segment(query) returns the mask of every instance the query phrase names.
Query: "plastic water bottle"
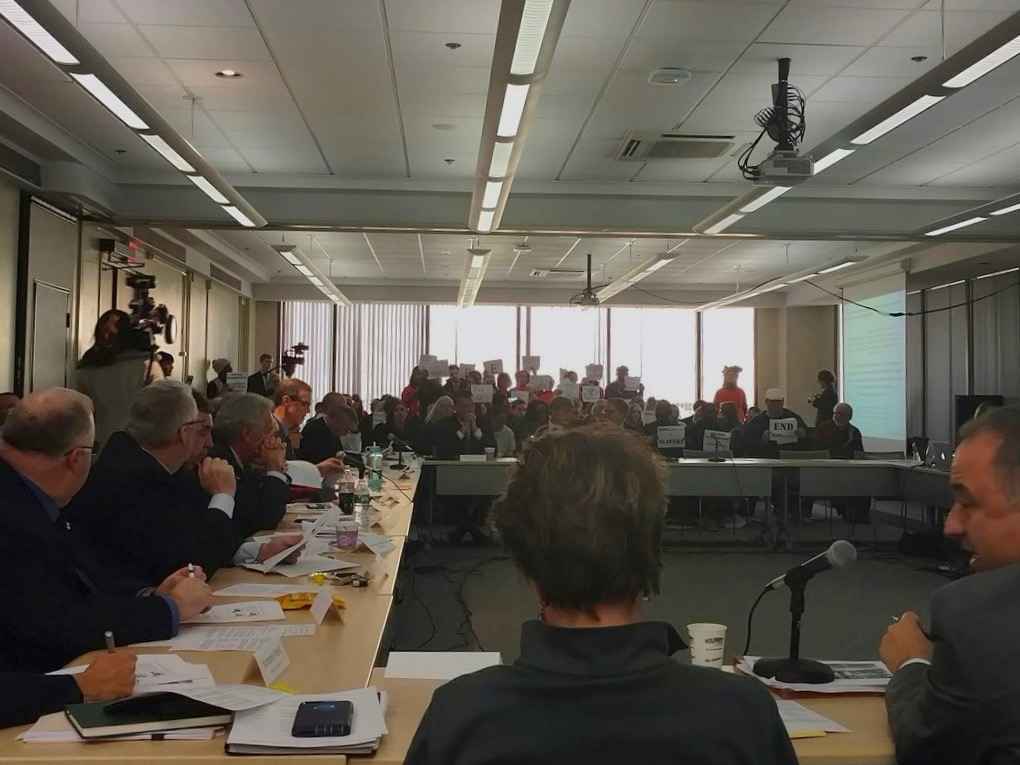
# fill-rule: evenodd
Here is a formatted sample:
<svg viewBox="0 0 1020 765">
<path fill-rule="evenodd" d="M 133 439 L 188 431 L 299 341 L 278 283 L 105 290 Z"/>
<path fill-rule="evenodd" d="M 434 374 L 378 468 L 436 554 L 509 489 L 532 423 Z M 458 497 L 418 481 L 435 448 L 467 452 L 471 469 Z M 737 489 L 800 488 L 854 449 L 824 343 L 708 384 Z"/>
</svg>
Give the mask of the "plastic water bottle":
<svg viewBox="0 0 1020 765">
<path fill-rule="evenodd" d="M 369 487 L 367 481 L 363 478 L 358 481 L 355 489 L 354 520 L 362 527 L 367 528 L 371 499 Z"/>
<path fill-rule="evenodd" d="M 345 469 L 339 485 L 339 501 L 342 512 L 346 515 L 352 515 L 354 508 L 354 503 L 355 480 L 353 472 L 349 469 Z"/>
<path fill-rule="evenodd" d="M 368 486 L 371 492 L 378 493 L 382 487 L 382 451 L 378 446 L 374 446 L 370 449 L 368 465 L 369 469 Z"/>
</svg>

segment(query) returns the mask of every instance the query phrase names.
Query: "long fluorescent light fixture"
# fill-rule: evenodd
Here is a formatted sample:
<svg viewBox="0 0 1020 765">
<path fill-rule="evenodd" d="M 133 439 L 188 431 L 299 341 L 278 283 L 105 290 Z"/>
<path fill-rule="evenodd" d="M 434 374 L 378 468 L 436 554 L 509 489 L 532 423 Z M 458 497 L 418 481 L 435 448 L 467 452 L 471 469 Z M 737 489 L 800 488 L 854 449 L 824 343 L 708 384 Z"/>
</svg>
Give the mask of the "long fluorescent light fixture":
<svg viewBox="0 0 1020 765">
<path fill-rule="evenodd" d="M 178 170 L 187 174 L 196 172 L 195 168 L 163 139 L 160 135 L 140 134 L 140 137 L 165 159 Z M 224 198 L 218 203 L 222 205 L 229 204 L 229 200 Z"/>
<path fill-rule="evenodd" d="M 71 72 L 67 73 L 84 88 L 106 108 L 126 125 L 134 130 L 146 130 L 150 129 L 149 125 L 128 106 L 94 74 L 82 74 Z"/>
<path fill-rule="evenodd" d="M 188 179 L 214 202 L 221 205 L 230 205 L 230 200 L 226 197 L 210 182 L 204 176 L 196 175 L 186 175 Z"/>
<path fill-rule="evenodd" d="M 1019 203 L 997 210 L 993 211 L 989 214 L 993 216 L 998 216 L 1008 214 L 1020 210 L 1020 203 Z"/>
<path fill-rule="evenodd" d="M 1020 36 L 1013 39 L 943 83 L 943 87 L 958 89 L 966 86 L 1020 54 Z"/>
<path fill-rule="evenodd" d="M 719 234 L 738 222 L 743 219 L 744 215 L 738 213 L 734 213 L 727 216 L 709 227 L 705 229 L 705 233 L 710 235 Z"/>
<path fill-rule="evenodd" d="M 968 227 L 987 220 L 985 216 L 976 216 L 969 219 L 945 226 L 925 233 L 925 236 L 932 237 L 938 236 L 952 231 Z"/>
<path fill-rule="evenodd" d="M 818 276 L 819 274 L 818 272 L 814 272 L 809 274 L 797 277 L 789 280 L 788 284 L 794 284 L 802 282 Z"/>
<path fill-rule="evenodd" d="M 80 64 L 79 60 L 48 32 L 28 13 L 16 2 L 12 0 L 0 0 L 0 15 L 5 19 L 42 52 L 57 64 L 72 66 Z"/>
<path fill-rule="evenodd" d="M 868 130 L 853 138 L 851 142 L 858 145 L 867 145 L 938 103 L 944 100 L 944 96 L 923 95 Z"/>
<path fill-rule="evenodd" d="M 311 277 L 314 275 L 312 271 L 307 266 L 302 264 L 302 265 L 295 266 L 299 273 L 300 273 L 307 277 Z"/>
<path fill-rule="evenodd" d="M 466 264 L 464 276 L 461 281 L 457 302 L 459 307 L 469 307 L 473 305 L 485 275 L 491 255 L 475 254 L 469 254 Z"/>
<path fill-rule="evenodd" d="M 507 84 L 497 130 L 497 136 L 503 138 L 511 138 L 517 135 L 530 88 L 530 84 L 521 85 Z"/>
<path fill-rule="evenodd" d="M 475 228 L 478 232 L 486 233 L 492 230 L 495 211 L 493 210 L 482 210 L 479 215 L 478 222 Z"/>
<path fill-rule="evenodd" d="M 497 141 L 494 144 L 489 171 L 489 178 L 502 178 L 506 176 L 509 168 L 509 163 L 513 150 L 514 144 L 510 142 L 501 142 Z"/>
<path fill-rule="evenodd" d="M 300 273 L 327 298 L 338 306 L 347 306 L 352 305 L 350 299 L 339 290 L 332 281 L 316 268 L 313 263 L 305 258 L 298 250 L 296 245 L 282 243 L 271 245 L 280 255 Z"/>
<path fill-rule="evenodd" d="M 857 150 L 853 149 L 838 148 L 830 152 L 830 153 L 813 163 L 813 174 L 817 174 L 821 172 L 854 153 Z"/>
<path fill-rule="evenodd" d="M 784 194 L 793 188 L 789 186 L 775 186 L 739 209 L 739 213 L 746 214 L 753 213 Z"/>
<path fill-rule="evenodd" d="M 526 0 L 519 28 L 510 71 L 511 75 L 530 75 L 534 74 L 553 6 L 553 0 Z"/>
<path fill-rule="evenodd" d="M 243 226 L 248 227 L 255 227 L 255 223 L 237 207 L 232 205 L 225 205 L 221 208 Z"/>
<path fill-rule="evenodd" d="M 789 283 L 782 282 L 763 288 L 759 289 L 757 292 L 753 293 L 755 295 L 762 294 L 784 288 L 789 286 Z M 747 297 L 751 297 L 753 295 L 748 295 Z"/>
<path fill-rule="evenodd" d="M 302 265 L 302 261 L 292 252 L 280 252 L 281 256 L 290 264 L 296 266 Z"/>
<path fill-rule="evenodd" d="M 486 183 L 482 204 L 483 209 L 493 209 L 497 206 L 503 186 L 503 181 L 490 181 Z"/>
<path fill-rule="evenodd" d="M 991 273 L 980 275 L 974 278 L 977 280 L 985 279 L 1003 275 L 1015 272 L 1020 271 L 1020 267 L 1015 267 Z"/>
<path fill-rule="evenodd" d="M 667 254 L 655 255 L 638 264 L 597 291 L 597 295 L 600 301 L 604 301 L 629 288 L 660 269 L 673 262 L 676 257 L 671 255 L 680 245 L 669 249 Z"/>
<path fill-rule="evenodd" d="M 832 273 L 855 265 L 861 261 L 853 260 L 847 260 L 817 271 L 819 275 Z"/>
</svg>

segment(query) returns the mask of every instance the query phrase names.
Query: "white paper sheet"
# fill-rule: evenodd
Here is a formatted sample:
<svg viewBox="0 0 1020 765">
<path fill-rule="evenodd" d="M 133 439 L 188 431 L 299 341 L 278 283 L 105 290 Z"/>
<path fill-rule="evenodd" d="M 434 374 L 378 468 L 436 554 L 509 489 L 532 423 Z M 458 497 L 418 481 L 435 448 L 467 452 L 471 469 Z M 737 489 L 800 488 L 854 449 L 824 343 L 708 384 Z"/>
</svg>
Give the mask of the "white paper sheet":
<svg viewBox="0 0 1020 765">
<path fill-rule="evenodd" d="M 290 665 L 290 658 L 284 648 L 281 639 L 263 640 L 254 654 L 254 659 L 266 686 L 271 686 Z"/>
<path fill-rule="evenodd" d="M 213 606 L 205 612 L 185 621 L 186 624 L 226 624 L 252 622 L 277 621 L 284 621 L 286 617 L 279 603 L 274 601 L 248 601 Z"/>
<path fill-rule="evenodd" d="M 215 681 L 207 665 L 189 663 L 174 655 L 148 655 L 144 654 L 137 657 L 134 695 L 159 691 L 172 691 L 177 692 L 190 688 L 207 688 L 215 685 Z M 51 675 L 75 675 L 84 672 L 90 665 L 79 665 L 47 673 Z"/>
<path fill-rule="evenodd" d="M 236 684 L 225 684 L 209 688 L 180 691 L 180 695 L 226 709 L 235 713 L 253 709 L 270 704 L 284 697 L 283 693 L 256 685 Z"/>
<path fill-rule="evenodd" d="M 363 546 L 372 552 L 377 556 L 382 557 L 395 549 L 395 545 L 389 538 L 384 535 L 361 531 L 358 538 L 359 546 Z"/>
<path fill-rule="evenodd" d="M 293 460 L 286 463 L 286 471 L 290 478 L 294 486 L 306 487 L 318 489 L 322 487 L 323 478 L 317 467 L 310 462 L 297 460 Z"/>
<path fill-rule="evenodd" d="M 827 733 L 843 733 L 852 732 L 848 728 L 812 710 L 793 700 L 776 699 L 781 718 L 790 735 L 805 731 L 823 731 Z"/>
<path fill-rule="evenodd" d="M 264 584 L 254 583 L 238 583 L 214 592 L 214 596 L 223 597 L 251 597 L 276 598 L 292 594 L 307 593 L 316 593 L 320 588 L 315 585 Z"/>
<path fill-rule="evenodd" d="M 253 652 L 257 650 L 261 641 L 286 637 L 309 636 L 315 634 L 316 624 L 295 624 L 294 625 L 230 627 L 198 625 L 183 627 L 178 635 L 168 640 L 138 644 L 150 646 L 164 646 L 174 650 L 209 651 L 234 651 Z"/>
<path fill-rule="evenodd" d="M 421 679 L 448 680 L 492 666 L 501 665 L 501 654 L 497 652 L 390 652 L 386 669 L 386 677 Z"/>
<path fill-rule="evenodd" d="M 277 574 L 290 578 L 305 576 L 317 572 L 324 572 L 358 567 L 358 563 L 352 563 L 316 555 L 305 555 L 296 564 L 282 564 L 275 567 L 269 572 L 262 572 Z M 260 570 L 253 565 L 246 565 L 244 567 Z"/>
</svg>

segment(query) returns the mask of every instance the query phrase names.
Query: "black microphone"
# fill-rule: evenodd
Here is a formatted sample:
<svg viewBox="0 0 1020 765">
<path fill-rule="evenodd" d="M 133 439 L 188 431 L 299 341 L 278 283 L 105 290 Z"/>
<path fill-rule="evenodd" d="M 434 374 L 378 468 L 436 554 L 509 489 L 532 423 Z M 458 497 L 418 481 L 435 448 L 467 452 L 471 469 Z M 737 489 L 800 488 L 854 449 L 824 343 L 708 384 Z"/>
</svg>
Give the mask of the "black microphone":
<svg viewBox="0 0 1020 765">
<path fill-rule="evenodd" d="M 774 589 L 781 585 L 796 586 L 805 582 L 820 573 L 835 568 L 842 568 L 857 560 L 858 554 L 854 545 L 846 540 L 837 540 L 824 551 L 773 579 L 766 585 L 766 589 Z"/>
</svg>

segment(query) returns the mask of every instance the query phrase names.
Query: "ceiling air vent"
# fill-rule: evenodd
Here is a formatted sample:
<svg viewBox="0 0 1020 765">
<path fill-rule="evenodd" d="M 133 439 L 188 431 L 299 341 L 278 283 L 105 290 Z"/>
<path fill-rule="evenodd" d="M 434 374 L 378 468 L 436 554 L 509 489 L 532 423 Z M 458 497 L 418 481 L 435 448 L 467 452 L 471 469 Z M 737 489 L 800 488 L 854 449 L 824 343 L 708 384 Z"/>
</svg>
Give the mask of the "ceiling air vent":
<svg viewBox="0 0 1020 765">
<path fill-rule="evenodd" d="M 570 281 L 583 278 L 585 274 L 584 270 L 564 269 L 531 269 L 529 276 L 538 279 L 546 279 L 558 281 Z"/>
<path fill-rule="evenodd" d="M 710 159 L 724 156 L 734 145 L 734 135 L 663 133 L 628 131 L 616 156 L 617 161 L 646 161 L 697 159 Z"/>
</svg>

